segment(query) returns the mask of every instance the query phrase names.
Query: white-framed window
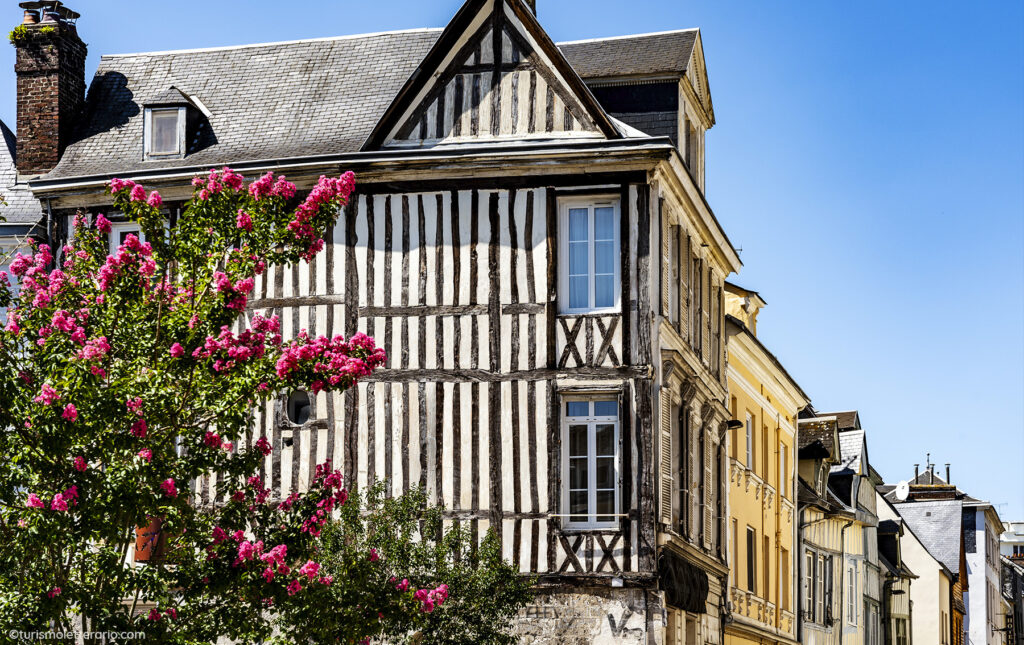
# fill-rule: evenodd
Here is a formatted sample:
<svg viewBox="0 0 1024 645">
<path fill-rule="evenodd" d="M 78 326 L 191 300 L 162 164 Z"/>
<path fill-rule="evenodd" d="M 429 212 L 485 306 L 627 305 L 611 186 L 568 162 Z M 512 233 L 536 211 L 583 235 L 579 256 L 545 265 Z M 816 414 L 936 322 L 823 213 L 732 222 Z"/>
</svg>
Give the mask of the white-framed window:
<svg viewBox="0 0 1024 645">
<path fill-rule="evenodd" d="M 788 482 L 787 459 L 787 453 L 788 447 L 784 444 L 780 444 L 780 455 L 778 480 L 779 492 L 779 496 L 785 498 L 788 493 L 787 480 Z"/>
<path fill-rule="evenodd" d="M 563 400 L 563 511 L 566 528 L 611 528 L 618 525 L 620 502 L 619 402 L 616 396 L 565 396 Z"/>
<path fill-rule="evenodd" d="M 111 224 L 111 231 L 108 236 L 109 254 L 115 255 L 120 245 L 125 242 L 129 234 L 134 234 L 141 242 L 145 242 L 145 236 L 137 222 L 129 221 L 127 222 L 115 222 Z"/>
<path fill-rule="evenodd" d="M 753 470 L 753 420 L 752 415 L 748 412 L 746 415 L 746 459 L 745 464 L 749 469 Z"/>
<path fill-rule="evenodd" d="M 856 563 L 852 563 L 848 568 L 847 599 L 847 620 L 852 625 L 857 625 L 857 604 L 856 600 L 857 596 L 857 574 L 858 568 Z"/>
<path fill-rule="evenodd" d="M 559 269 L 561 277 L 560 310 L 564 313 L 587 313 L 619 310 L 620 304 L 620 280 L 619 201 L 612 198 L 565 199 L 561 202 L 560 261 Z"/>
<path fill-rule="evenodd" d="M 813 615 L 815 599 L 814 597 L 815 585 L 815 554 L 810 550 L 806 550 L 804 560 L 803 593 L 803 598 L 804 604 L 803 608 L 805 619 L 812 621 L 815 619 Z"/>
<path fill-rule="evenodd" d="M 185 143 L 186 107 L 172 107 L 156 108 L 145 108 L 144 125 L 144 151 L 147 159 L 183 156 Z"/>
<path fill-rule="evenodd" d="M 819 554 L 817 557 L 817 567 L 818 573 L 816 577 L 815 604 L 816 611 L 815 616 L 815 621 L 821 623 L 825 623 L 826 608 L 825 604 L 826 594 L 826 575 L 825 573 L 828 560 L 824 555 Z"/>
</svg>

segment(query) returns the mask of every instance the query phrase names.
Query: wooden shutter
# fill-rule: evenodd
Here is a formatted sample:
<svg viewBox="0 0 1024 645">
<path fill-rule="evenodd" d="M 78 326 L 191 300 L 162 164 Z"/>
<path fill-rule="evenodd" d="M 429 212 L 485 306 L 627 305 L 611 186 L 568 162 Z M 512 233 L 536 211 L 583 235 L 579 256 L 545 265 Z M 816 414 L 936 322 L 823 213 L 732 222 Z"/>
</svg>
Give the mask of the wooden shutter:
<svg viewBox="0 0 1024 645">
<path fill-rule="evenodd" d="M 703 544 L 706 549 L 711 549 L 714 523 L 714 487 L 713 464 L 713 430 L 710 423 L 703 432 L 704 450 L 703 448 L 704 466 L 703 505 L 704 509 L 703 524 Z"/>
<path fill-rule="evenodd" d="M 663 206 L 665 199 L 659 199 L 659 208 L 661 224 L 662 240 L 662 254 L 661 285 L 662 309 L 663 317 L 671 319 L 670 304 L 670 294 L 669 287 L 671 279 L 670 252 L 670 244 L 669 240 L 672 229 L 668 220 L 667 214 Z"/>
<path fill-rule="evenodd" d="M 660 482 L 660 510 L 659 517 L 661 522 L 665 524 L 672 524 L 672 494 L 673 484 L 672 468 L 671 397 L 671 390 L 664 386 L 661 391 L 661 405 L 660 466 L 659 470 Z"/>
<path fill-rule="evenodd" d="M 690 337 L 690 328 L 689 313 L 692 296 L 689 290 L 691 282 L 689 275 L 691 268 L 690 239 L 688 235 L 684 234 L 682 226 L 678 228 L 681 264 L 680 271 L 680 297 L 679 330 L 684 341 Z"/>
<path fill-rule="evenodd" d="M 699 321 L 701 338 L 701 351 L 702 359 L 705 365 L 710 365 L 710 314 L 709 310 L 710 300 L 710 267 L 706 263 L 702 261 L 701 266 L 701 276 L 700 274 L 702 300 L 701 307 L 702 315 Z"/>
</svg>

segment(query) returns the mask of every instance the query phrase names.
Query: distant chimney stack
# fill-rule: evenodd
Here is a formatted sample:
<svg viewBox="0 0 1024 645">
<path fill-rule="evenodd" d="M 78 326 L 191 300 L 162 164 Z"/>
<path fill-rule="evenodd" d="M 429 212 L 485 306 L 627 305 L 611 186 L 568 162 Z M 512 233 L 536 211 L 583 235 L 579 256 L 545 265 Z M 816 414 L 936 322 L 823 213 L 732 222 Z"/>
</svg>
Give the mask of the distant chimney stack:
<svg viewBox="0 0 1024 645">
<path fill-rule="evenodd" d="M 915 474 L 914 479 L 915 483 L 918 483 L 919 475 L 919 464 L 914 464 L 915 470 Z"/>
<path fill-rule="evenodd" d="M 946 472 L 946 482 L 947 484 L 951 484 L 951 480 L 950 469 L 951 464 L 946 462 L 945 466 Z"/>
<path fill-rule="evenodd" d="M 30 175 L 46 173 L 55 167 L 70 141 L 75 119 L 85 103 L 85 66 L 87 47 L 79 37 L 75 22 L 80 15 L 54 0 L 46 2 L 29 2 L 22 5 L 26 9 L 22 23 L 10 35 L 16 50 L 15 70 L 17 79 L 17 138 L 16 165 L 19 174 Z"/>
</svg>

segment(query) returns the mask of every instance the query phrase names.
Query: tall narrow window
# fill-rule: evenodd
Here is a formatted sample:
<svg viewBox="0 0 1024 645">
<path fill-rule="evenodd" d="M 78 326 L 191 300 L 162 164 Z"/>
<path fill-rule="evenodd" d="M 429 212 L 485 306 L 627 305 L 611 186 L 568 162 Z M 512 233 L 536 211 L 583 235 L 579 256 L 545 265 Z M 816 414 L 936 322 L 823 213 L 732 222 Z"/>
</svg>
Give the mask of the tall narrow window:
<svg viewBox="0 0 1024 645">
<path fill-rule="evenodd" d="M 780 551 L 780 572 L 779 577 L 781 598 L 780 603 L 782 610 L 787 611 L 790 609 L 790 557 L 787 549 L 783 548 Z"/>
<path fill-rule="evenodd" d="M 753 420 L 752 415 L 748 412 L 746 415 L 746 453 L 745 464 L 748 468 L 753 469 L 753 465 L 752 461 L 753 457 Z"/>
<path fill-rule="evenodd" d="M 818 574 L 816 580 L 815 601 L 816 599 L 816 622 L 824 624 L 826 615 L 825 598 L 825 584 L 826 576 L 824 572 L 826 571 L 825 567 L 826 561 L 823 555 L 818 555 L 817 565 L 818 569 Z"/>
<path fill-rule="evenodd" d="M 747 538 L 746 542 L 747 552 L 747 590 L 752 593 L 756 593 L 756 555 L 757 549 L 756 530 L 748 525 L 747 530 Z"/>
<path fill-rule="evenodd" d="M 857 620 L 856 613 L 856 591 L 857 587 L 856 572 L 856 565 L 855 563 L 848 568 L 847 601 L 847 619 L 850 624 L 856 624 Z"/>
<path fill-rule="evenodd" d="M 680 314 L 681 310 L 680 297 L 680 287 L 681 283 L 680 276 L 680 246 L 679 242 L 680 230 L 679 226 L 671 226 L 668 231 L 669 253 L 669 259 L 670 267 L 668 279 L 670 280 L 669 289 L 669 319 L 674 328 L 678 331 L 680 330 Z"/>
<path fill-rule="evenodd" d="M 803 610 L 805 618 L 810 621 L 814 621 L 814 593 L 815 589 L 814 585 L 815 575 L 815 555 L 811 550 L 806 550 L 804 559 L 803 586 Z"/>
<path fill-rule="evenodd" d="M 609 311 L 617 308 L 619 301 L 619 230 L 618 204 L 612 201 L 586 202 L 563 202 L 562 209 L 562 260 L 560 269 L 562 289 L 561 308 L 564 313 L 585 313 L 595 311 Z"/>
<path fill-rule="evenodd" d="M 787 481 L 788 483 L 787 458 L 787 446 L 784 444 L 780 444 L 780 455 L 778 481 L 779 495 L 784 498 L 788 493 Z"/>
<path fill-rule="evenodd" d="M 564 404 L 565 420 L 563 428 L 563 463 L 565 487 L 563 495 L 563 502 L 568 516 L 567 527 L 572 528 L 614 527 L 618 519 L 619 495 L 619 429 L 619 413 L 617 399 L 567 399 Z"/>
</svg>

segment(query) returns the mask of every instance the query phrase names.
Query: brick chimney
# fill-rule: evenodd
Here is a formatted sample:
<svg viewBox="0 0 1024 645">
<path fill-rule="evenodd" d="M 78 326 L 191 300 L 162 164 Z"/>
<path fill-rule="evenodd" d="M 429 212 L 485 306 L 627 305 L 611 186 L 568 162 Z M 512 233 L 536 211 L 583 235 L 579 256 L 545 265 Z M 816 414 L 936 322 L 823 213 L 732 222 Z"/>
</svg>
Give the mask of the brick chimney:
<svg viewBox="0 0 1024 645">
<path fill-rule="evenodd" d="M 79 15 L 64 7 L 61 2 L 55 0 L 47 2 L 27 2 L 20 4 L 25 9 L 23 21 L 12 33 L 16 54 L 15 70 L 17 78 L 17 144 L 16 165 L 19 174 L 32 175 L 46 173 L 55 167 L 69 142 L 76 117 L 83 107 L 85 96 L 85 66 L 87 47 L 79 37 L 75 23 Z"/>
</svg>

